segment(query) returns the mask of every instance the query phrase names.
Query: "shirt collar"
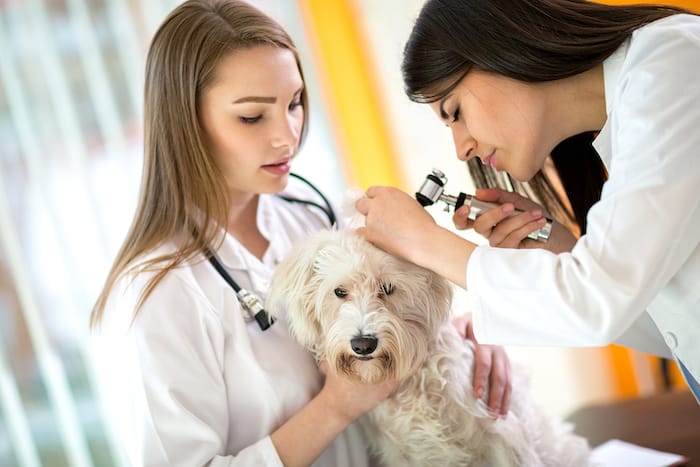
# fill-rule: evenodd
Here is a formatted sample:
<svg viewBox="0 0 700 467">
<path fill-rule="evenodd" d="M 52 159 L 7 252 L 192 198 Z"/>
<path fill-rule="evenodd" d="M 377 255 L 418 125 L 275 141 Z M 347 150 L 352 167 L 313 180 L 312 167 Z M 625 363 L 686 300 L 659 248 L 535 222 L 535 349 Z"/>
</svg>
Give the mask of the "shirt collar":
<svg viewBox="0 0 700 467">
<path fill-rule="evenodd" d="M 218 257 L 225 266 L 230 269 L 249 269 L 251 265 L 250 261 L 259 261 L 254 256 L 243 247 L 237 239 L 227 232 L 222 232 L 224 235 L 223 243 L 217 252 Z M 263 257 L 262 263 L 266 264 L 271 263 L 274 256 L 272 252 L 276 247 L 276 243 L 273 238 L 274 234 L 271 223 L 274 218 L 274 196 L 262 194 L 259 196 L 256 217 L 257 226 L 261 233 L 269 241 L 269 246 Z"/>
<path fill-rule="evenodd" d="M 594 147 L 602 159 L 606 167 L 610 167 L 611 158 L 609 149 L 610 145 L 610 134 L 611 114 L 614 107 L 614 100 L 620 76 L 626 57 L 629 45 L 629 38 L 622 43 L 618 49 L 609 56 L 603 63 L 603 69 L 606 111 L 607 117 L 605 124 L 593 142 Z"/>
</svg>

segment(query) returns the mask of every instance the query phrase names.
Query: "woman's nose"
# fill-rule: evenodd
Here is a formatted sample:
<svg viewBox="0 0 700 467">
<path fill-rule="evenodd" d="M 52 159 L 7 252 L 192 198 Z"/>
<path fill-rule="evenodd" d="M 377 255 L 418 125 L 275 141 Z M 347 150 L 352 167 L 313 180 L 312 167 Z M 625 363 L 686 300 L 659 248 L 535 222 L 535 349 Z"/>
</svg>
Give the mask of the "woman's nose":
<svg viewBox="0 0 700 467">
<path fill-rule="evenodd" d="M 299 138 L 301 132 L 302 120 L 293 115 L 288 115 L 281 119 L 281 120 L 276 127 L 275 134 L 273 138 L 273 147 L 283 147 L 285 146 L 294 147 L 298 144 Z"/>
<path fill-rule="evenodd" d="M 453 140 L 456 151 L 457 158 L 462 161 L 466 161 L 474 155 L 477 144 L 476 140 L 472 137 L 466 129 L 453 126 L 452 129 Z"/>
</svg>

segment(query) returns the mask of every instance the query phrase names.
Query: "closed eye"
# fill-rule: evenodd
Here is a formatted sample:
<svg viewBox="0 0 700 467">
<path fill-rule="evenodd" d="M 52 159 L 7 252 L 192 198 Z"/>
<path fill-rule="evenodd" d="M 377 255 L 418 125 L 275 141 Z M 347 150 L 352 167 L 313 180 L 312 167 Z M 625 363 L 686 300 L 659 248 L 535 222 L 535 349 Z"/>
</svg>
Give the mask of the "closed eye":
<svg viewBox="0 0 700 467">
<path fill-rule="evenodd" d="M 390 295 L 394 292 L 395 288 L 393 284 L 389 283 L 382 283 L 380 287 L 383 295 Z"/>
<path fill-rule="evenodd" d="M 290 111 L 292 111 L 303 105 L 301 98 L 290 103 L 289 108 Z"/>
<path fill-rule="evenodd" d="M 252 117 L 248 117 L 240 116 L 239 119 L 242 123 L 247 124 L 253 124 L 261 120 L 262 116 L 263 115 L 257 115 L 259 116 Z"/>
<path fill-rule="evenodd" d="M 459 119 L 461 114 L 461 110 L 459 106 L 458 105 L 452 115 L 452 122 L 457 122 Z"/>
</svg>

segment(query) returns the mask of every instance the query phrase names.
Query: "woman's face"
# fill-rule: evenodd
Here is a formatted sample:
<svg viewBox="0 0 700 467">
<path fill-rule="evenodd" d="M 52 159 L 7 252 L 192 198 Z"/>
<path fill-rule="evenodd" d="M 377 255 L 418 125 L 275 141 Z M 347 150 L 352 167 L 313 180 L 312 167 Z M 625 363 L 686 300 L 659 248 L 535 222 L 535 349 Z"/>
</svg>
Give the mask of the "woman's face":
<svg viewBox="0 0 700 467">
<path fill-rule="evenodd" d="M 203 93 L 200 101 L 199 116 L 205 135 L 208 148 L 215 162 L 225 177 L 230 193 L 234 200 L 251 193 L 273 193 L 281 191 L 286 186 L 293 158 L 297 151 L 303 126 L 304 112 L 301 99 L 304 87 L 294 54 L 287 49 L 264 45 L 235 51 L 223 59 L 216 69 L 215 80 Z"/>
<path fill-rule="evenodd" d="M 440 100 L 430 104 L 438 116 L 451 129 L 458 158 L 465 161 L 478 156 L 484 164 L 490 165 L 500 171 L 506 171 L 519 180 L 529 180 L 543 165 L 547 155 L 555 145 L 555 136 L 547 123 L 546 84 L 526 83 L 479 70 L 472 69 L 449 94 Z"/>
</svg>

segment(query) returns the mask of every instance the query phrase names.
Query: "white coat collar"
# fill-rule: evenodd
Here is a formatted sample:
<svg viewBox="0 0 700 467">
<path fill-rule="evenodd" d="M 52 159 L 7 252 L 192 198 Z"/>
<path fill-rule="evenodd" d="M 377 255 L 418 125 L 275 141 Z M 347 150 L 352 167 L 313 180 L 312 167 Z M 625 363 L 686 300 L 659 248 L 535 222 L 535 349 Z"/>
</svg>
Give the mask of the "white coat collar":
<svg viewBox="0 0 700 467">
<path fill-rule="evenodd" d="M 607 117 L 605 124 L 594 141 L 593 145 L 603 161 L 606 167 L 610 168 L 611 157 L 611 153 L 610 149 L 611 145 L 610 136 L 611 114 L 614 107 L 614 100 L 619 82 L 619 78 L 626 58 L 630 40 L 628 38 L 620 47 L 603 62 L 606 113 Z"/>
<path fill-rule="evenodd" d="M 257 226 L 261 233 L 269 241 L 269 246 L 263 256 L 262 261 L 259 260 L 242 246 L 237 239 L 228 233 L 224 233 L 224 241 L 217 253 L 222 263 L 229 269 L 250 269 L 253 264 L 263 264 L 269 266 L 273 266 L 278 260 L 277 243 L 274 238 L 275 236 L 275 231 L 273 223 L 275 218 L 275 204 L 279 201 L 272 195 L 261 194 L 259 197 L 256 215 Z"/>
</svg>

